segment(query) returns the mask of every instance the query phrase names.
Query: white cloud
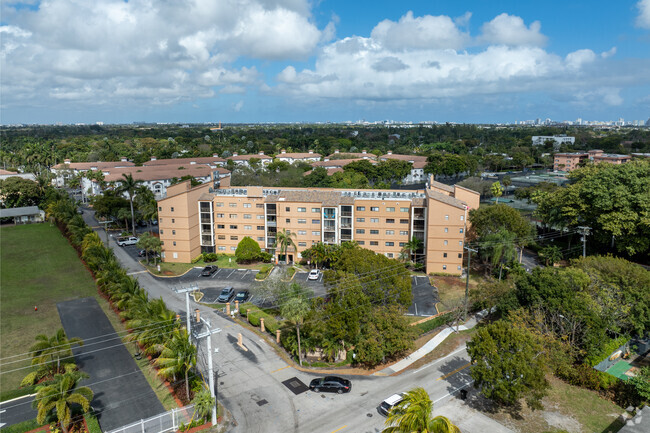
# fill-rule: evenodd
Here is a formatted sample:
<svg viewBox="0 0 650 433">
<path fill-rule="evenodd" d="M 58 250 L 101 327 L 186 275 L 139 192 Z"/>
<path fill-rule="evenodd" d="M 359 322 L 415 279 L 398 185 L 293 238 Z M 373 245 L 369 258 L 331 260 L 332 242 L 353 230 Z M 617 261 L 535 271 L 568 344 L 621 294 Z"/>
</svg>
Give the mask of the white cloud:
<svg viewBox="0 0 650 433">
<path fill-rule="evenodd" d="M 593 62 L 596 58 L 596 54 L 592 50 L 588 49 L 583 49 L 573 52 L 569 53 L 566 57 L 566 64 L 570 70 L 578 70 L 585 64 Z"/>
<path fill-rule="evenodd" d="M 468 34 L 461 32 L 451 18 L 447 16 L 433 16 L 429 15 L 415 18 L 410 10 L 396 22 L 389 20 L 385 20 L 379 23 L 371 32 L 371 38 L 380 43 L 386 48 L 394 50 L 409 49 L 423 49 L 427 48 L 440 49 L 448 48 L 457 49 L 462 48 L 469 40 Z"/>
<path fill-rule="evenodd" d="M 68 100 L 88 104 L 128 104 L 136 100 L 152 98 L 153 103 L 161 104 L 215 95 L 212 87 L 229 86 L 224 92 L 238 92 L 250 85 L 258 86 L 261 78 L 255 67 L 233 67 L 234 61 L 243 57 L 266 60 L 303 59 L 315 50 L 321 40 L 322 32 L 313 24 L 308 0 L 237 0 L 216 2 L 207 0 L 181 0 L 169 2 L 106 0 L 85 1 L 71 0 L 50 0 L 39 4 L 38 8 L 27 8 L 4 3 L 2 7 L 4 25 L 0 27 L 0 66 L 2 70 L 3 106 L 10 107 L 14 104 L 40 104 L 49 95 L 57 100 Z M 333 36 L 333 24 L 327 31 Z"/>
<path fill-rule="evenodd" d="M 578 105 L 589 106 L 597 104 L 605 104 L 611 106 L 619 106 L 623 104 L 624 100 L 620 95 L 620 88 L 603 87 L 593 90 L 589 90 L 577 92 L 575 95 L 575 99 L 574 104 Z"/>
<path fill-rule="evenodd" d="M 244 105 L 244 102 L 245 101 L 241 100 L 239 101 L 233 105 L 233 110 L 236 112 L 240 112 L 242 109 Z"/>
<path fill-rule="evenodd" d="M 613 47 L 609 50 L 601 53 L 601 57 L 605 59 L 615 55 L 617 52 L 617 47 Z"/>
<path fill-rule="evenodd" d="M 639 15 L 637 16 L 636 23 L 637 26 L 643 28 L 650 29 L 650 0 L 640 0 L 636 5 L 639 10 Z"/>
<path fill-rule="evenodd" d="M 521 45 L 542 46 L 546 43 L 546 36 L 540 33 L 541 25 L 540 21 L 535 21 L 527 27 L 522 18 L 504 13 L 502 13 L 489 22 L 482 25 L 482 35 L 479 39 L 484 42 L 492 44 L 501 44 L 515 46 Z"/>
</svg>

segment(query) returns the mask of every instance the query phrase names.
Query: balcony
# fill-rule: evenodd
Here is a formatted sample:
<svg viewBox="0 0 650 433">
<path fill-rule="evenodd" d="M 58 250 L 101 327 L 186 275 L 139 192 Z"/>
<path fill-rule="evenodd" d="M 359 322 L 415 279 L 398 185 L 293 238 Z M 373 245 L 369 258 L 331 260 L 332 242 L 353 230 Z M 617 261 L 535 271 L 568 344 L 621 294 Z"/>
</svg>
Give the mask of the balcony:
<svg viewBox="0 0 650 433">
<path fill-rule="evenodd" d="M 353 226 L 352 225 L 351 223 L 343 223 L 343 221 L 340 225 L 341 228 L 345 228 L 349 229 Z"/>
<path fill-rule="evenodd" d="M 413 219 L 416 220 L 424 220 L 425 218 L 425 217 L 424 213 L 418 212 L 417 212 L 413 214 Z"/>
<path fill-rule="evenodd" d="M 276 227 L 277 225 L 277 221 L 275 217 L 267 217 L 266 221 L 268 227 Z"/>
<path fill-rule="evenodd" d="M 325 221 L 323 227 L 324 230 L 330 231 L 334 231 L 336 228 L 336 226 L 333 221 Z"/>
<path fill-rule="evenodd" d="M 334 235 L 332 234 L 324 234 L 323 241 L 325 243 L 333 244 L 336 243 L 336 239 Z"/>
<path fill-rule="evenodd" d="M 341 211 L 341 216 L 346 217 L 351 217 L 352 215 L 352 211 Z"/>
<path fill-rule="evenodd" d="M 425 229 L 425 225 L 423 221 L 414 221 L 413 224 L 413 231 L 424 231 Z"/>
</svg>

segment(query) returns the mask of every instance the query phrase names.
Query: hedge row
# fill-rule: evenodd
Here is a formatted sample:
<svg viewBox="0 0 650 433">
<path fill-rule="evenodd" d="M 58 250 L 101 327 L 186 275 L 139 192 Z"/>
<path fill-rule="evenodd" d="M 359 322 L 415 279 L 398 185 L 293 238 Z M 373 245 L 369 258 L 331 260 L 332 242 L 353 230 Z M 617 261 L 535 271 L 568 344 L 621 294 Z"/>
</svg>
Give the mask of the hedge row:
<svg viewBox="0 0 650 433">
<path fill-rule="evenodd" d="M 247 317 L 249 323 L 256 327 L 260 327 L 260 318 L 264 318 L 265 326 L 265 330 L 270 333 L 274 335 L 277 329 L 279 329 L 279 324 L 277 320 L 271 315 L 263 311 L 253 304 L 247 303 L 240 306 L 240 313 L 242 317 Z M 247 314 L 247 309 L 251 309 L 250 314 Z"/>
<path fill-rule="evenodd" d="M 414 326 L 419 329 L 420 335 L 426 333 L 450 322 L 453 321 L 453 315 L 449 313 L 438 316 L 438 317 L 419 324 Z"/>
</svg>

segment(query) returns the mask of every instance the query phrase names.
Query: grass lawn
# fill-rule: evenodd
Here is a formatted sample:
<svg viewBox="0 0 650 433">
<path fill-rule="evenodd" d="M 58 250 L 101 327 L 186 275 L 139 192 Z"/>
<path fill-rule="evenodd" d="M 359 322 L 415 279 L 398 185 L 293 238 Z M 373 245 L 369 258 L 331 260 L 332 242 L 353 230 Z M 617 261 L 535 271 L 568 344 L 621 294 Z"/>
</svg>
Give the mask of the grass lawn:
<svg viewBox="0 0 650 433">
<path fill-rule="evenodd" d="M 33 343 L 36 335 L 44 333 L 49 335 L 62 327 L 56 306 L 61 301 L 97 295 L 96 287 L 90 274 L 80 261 L 75 251 L 61 234 L 57 228 L 46 223 L 20 226 L 7 226 L 0 228 L 0 310 L 0 333 L 2 340 L 0 347 L 0 357 L 4 358 L 15 355 L 25 354 Z M 12 373 L 0 375 L 0 389 L 7 391 L 17 388 L 23 377 L 31 370 L 25 369 Z M 30 365 L 29 359 L 25 361 L 2 365 L 3 372 Z M 25 360 L 24 355 L 10 360 Z M 34 311 L 34 306 L 38 306 L 38 311 Z"/>
<path fill-rule="evenodd" d="M 431 284 L 438 288 L 440 303 L 438 306 L 438 312 L 449 311 L 460 304 L 465 295 L 466 279 L 454 276 L 430 276 Z M 470 275 L 470 282 L 469 287 L 470 291 L 478 285 L 482 278 L 474 275 Z"/>
<path fill-rule="evenodd" d="M 151 264 L 147 265 L 146 260 L 140 262 L 153 273 L 157 275 L 168 275 L 166 276 L 180 275 L 195 267 L 203 267 L 209 265 L 216 265 L 220 268 L 243 269 L 259 269 L 265 264 L 260 262 L 245 265 L 236 263 L 234 255 L 219 254 L 217 262 L 205 262 L 201 260 L 195 263 L 181 263 L 159 262 L 161 271 L 159 273 L 152 259 Z"/>
</svg>

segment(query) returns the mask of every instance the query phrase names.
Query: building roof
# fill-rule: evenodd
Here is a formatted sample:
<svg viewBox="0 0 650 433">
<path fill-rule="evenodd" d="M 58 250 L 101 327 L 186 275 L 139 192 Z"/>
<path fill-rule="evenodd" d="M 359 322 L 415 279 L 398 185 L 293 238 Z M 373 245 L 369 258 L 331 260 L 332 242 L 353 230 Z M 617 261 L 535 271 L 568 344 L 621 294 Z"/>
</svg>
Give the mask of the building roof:
<svg viewBox="0 0 650 433">
<path fill-rule="evenodd" d="M 339 167 L 325 167 L 328 176 L 330 176 L 338 172 L 343 172 L 344 170 L 343 168 Z M 309 170 L 302 175 L 305 176 L 306 176 L 312 173 L 313 171 L 314 170 Z"/>
<path fill-rule="evenodd" d="M 336 152 L 332 154 L 327 156 L 327 158 L 331 158 L 330 159 L 345 155 L 348 155 L 356 158 L 368 159 L 375 160 L 377 156 L 371 153 L 362 153 L 364 152 L 359 153 L 355 152 L 335 151 Z"/>
<path fill-rule="evenodd" d="M 406 161 L 417 162 L 425 162 L 426 164 L 427 158 L 426 156 L 414 155 L 392 154 L 387 154 L 379 157 L 380 160 L 384 160 L 391 159 Z"/>
<path fill-rule="evenodd" d="M 430 180 L 430 186 L 434 188 L 442 189 L 451 193 L 454 193 L 454 187 L 434 180 Z"/>
<path fill-rule="evenodd" d="M 429 189 L 426 189 L 428 197 L 432 199 L 458 208 L 465 209 L 467 205 L 465 202 L 437 191 Z"/>
<path fill-rule="evenodd" d="M 161 159 L 151 160 L 144 163 L 143 162 L 143 166 L 171 165 L 186 164 L 192 164 L 190 163 L 199 164 L 226 163 L 225 159 L 217 156 L 211 157 L 187 157 L 167 159 Z"/>
<path fill-rule="evenodd" d="M 296 159 L 311 158 L 320 158 L 322 154 L 312 152 L 312 153 L 307 152 L 301 153 L 294 153 L 281 152 L 281 153 L 276 155 L 276 158 L 280 158 L 284 157 Z"/>
<path fill-rule="evenodd" d="M 340 191 L 309 190 L 280 190 L 279 194 L 267 195 L 265 198 L 265 202 L 274 203 L 280 203 L 284 201 L 289 202 L 299 202 L 322 203 L 323 206 L 334 206 L 342 204 L 354 204 L 354 197 L 343 196 Z"/>
<path fill-rule="evenodd" d="M 179 178 L 188 175 L 195 177 L 205 177 L 210 176 L 212 172 L 229 173 L 229 171 L 220 167 L 216 168 L 212 168 L 206 165 L 200 164 L 188 166 L 180 169 L 175 166 L 149 166 L 122 168 L 117 168 L 109 170 L 109 174 L 105 175 L 105 182 L 119 182 L 123 180 L 122 174 L 131 174 L 135 180 L 149 181 L 173 179 L 174 177 Z"/>
<path fill-rule="evenodd" d="M 89 170 L 93 168 L 97 168 L 99 170 L 103 170 L 108 168 L 125 167 L 132 167 L 136 165 L 132 162 L 128 161 L 97 161 L 95 162 L 79 162 L 61 163 L 54 166 L 52 168 L 57 170 L 66 169 L 85 170 Z"/>
<path fill-rule="evenodd" d="M 248 161 L 253 158 L 264 159 L 266 159 L 271 160 L 272 158 L 267 155 L 261 154 L 250 154 L 246 155 L 237 155 L 226 158 L 232 160 L 238 161 L 236 160 L 244 161 Z"/>
<path fill-rule="evenodd" d="M 2 169 L 0 169 L 0 175 L 17 175 L 21 173 L 19 173 L 10 171 Z"/>
<path fill-rule="evenodd" d="M 27 207 L 23 207 L 4 209 L 0 209 L 0 218 L 16 217 L 23 216 L 27 216 L 40 214 L 41 210 L 36 206 L 29 206 Z"/>
<path fill-rule="evenodd" d="M 353 159 L 339 159 L 324 161 L 317 161 L 310 164 L 314 167 L 326 167 L 324 168 L 333 167 L 343 167 L 353 162 L 358 161 L 362 161 L 365 159 L 359 158 Z M 371 164 L 376 162 L 374 160 L 370 160 Z"/>
</svg>

